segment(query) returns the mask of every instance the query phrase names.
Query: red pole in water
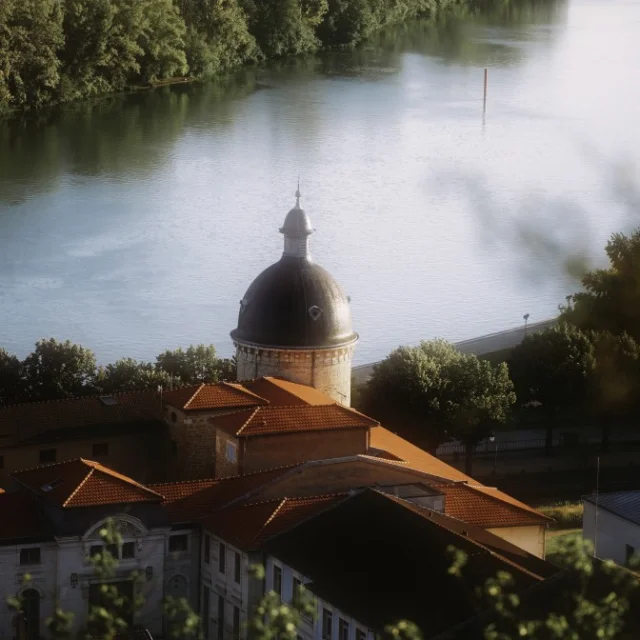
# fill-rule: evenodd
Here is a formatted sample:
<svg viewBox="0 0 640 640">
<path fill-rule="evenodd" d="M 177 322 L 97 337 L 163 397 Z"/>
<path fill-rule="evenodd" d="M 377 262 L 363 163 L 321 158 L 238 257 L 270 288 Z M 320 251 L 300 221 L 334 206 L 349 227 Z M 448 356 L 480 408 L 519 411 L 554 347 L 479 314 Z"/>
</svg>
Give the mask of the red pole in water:
<svg viewBox="0 0 640 640">
<path fill-rule="evenodd" d="M 483 103 L 486 108 L 487 89 L 488 75 L 488 70 L 486 67 L 484 70 L 484 94 Z"/>
</svg>

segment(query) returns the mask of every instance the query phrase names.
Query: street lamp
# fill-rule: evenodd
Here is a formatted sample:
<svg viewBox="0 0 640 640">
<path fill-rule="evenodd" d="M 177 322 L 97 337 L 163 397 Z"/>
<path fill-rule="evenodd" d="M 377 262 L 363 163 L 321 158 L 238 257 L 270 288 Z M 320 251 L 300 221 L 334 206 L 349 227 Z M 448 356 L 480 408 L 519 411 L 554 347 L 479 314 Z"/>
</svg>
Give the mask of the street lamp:
<svg viewBox="0 0 640 640">
<path fill-rule="evenodd" d="M 524 314 L 523 318 L 525 322 L 524 333 L 525 338 L 527 334 L 527 330 L 528 320 L 531 314 L 527 313 L 525 314 Z"/>
<path fill-rule="evenodd" d="M 496 475 L 497 453 L 497 443 L 496 438 L 494 434 L 489 435 L 489 440 L 491 443 L 495 443 L 494 458 L 493 471 L 493 475 L 495 476 Z"/>
</svg>

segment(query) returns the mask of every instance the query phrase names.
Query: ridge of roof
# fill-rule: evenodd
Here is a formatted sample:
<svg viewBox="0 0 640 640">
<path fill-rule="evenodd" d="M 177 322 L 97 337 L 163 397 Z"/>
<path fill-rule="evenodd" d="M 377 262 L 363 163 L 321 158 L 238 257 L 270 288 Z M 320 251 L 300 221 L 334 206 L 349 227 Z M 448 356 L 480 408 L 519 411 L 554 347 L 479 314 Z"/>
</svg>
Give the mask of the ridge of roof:
<svg viewBox="0 0 640 640">
<path fill-rule="evenodd" d="M 200 383 L 196 388 L 194 392 L 189 398 L 186 403 L 185 402 L 181 408 L 182 410 L 187 409 L 189 405 L 198 394 L 201 389 L 205 386 L 204 383 Z"/>
<path fill-rule="evenodd" d="M 234 383 L 226 381 L 222 381 L 217 384 L 221 384 L 231 388 L 243 394 L 253 396 L 258 399 L 265 402 L 269 405 L 272 403 L 267 399 L 246 388 L 242 383 L 238 382 Z"/>
<path fill-rule="evenodd" d="M 63 508 L 67 506 L 71 501 L 78 493 L 82 487 L 86 484 L 90 477 L 94 474 L 95 470 L 94 468 L 91 468 L 82 480 L 63 502 L 62 505 Z"/>
<path fill-rule="evenodd" d="M 239 437 L 244 429 L 255 416 L 261 408 L 260 406 L 254 408 L 249 416 L 236 432 L 235 435 Z"/>
</svg>

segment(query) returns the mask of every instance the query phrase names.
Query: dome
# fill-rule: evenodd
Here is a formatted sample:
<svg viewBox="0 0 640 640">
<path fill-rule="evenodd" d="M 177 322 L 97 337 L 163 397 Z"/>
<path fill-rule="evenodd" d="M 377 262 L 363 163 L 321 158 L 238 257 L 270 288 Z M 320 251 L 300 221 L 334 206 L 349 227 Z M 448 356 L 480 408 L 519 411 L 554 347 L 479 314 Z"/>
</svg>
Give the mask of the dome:
<svg viewBox="0 0 640 640">
<path fill-rule="evenodd" d="M 289 212 L 280 231 L 285 235 L 284 253 L 279 261 L 266 269 L 252 282 L 240 304 L 237 328 L 231 334 L 232 340 L 257 345 L 290 348 L 329 348 L 348 344 L 357 340 L 358 336 L 353 330 L 349 300 L 340 286 L 327 271 L 313 261 L 309 254 L 307 241 L 313 230 L 309 217 L 299 206 L 299 191 L 296 206 Z"/>
<path fill-rule="evenodd" d="M 357 337 L 352 328 L 350 302 L 338 284 L 327 271 L 308 258 L 283 256 L 280 261 L 270 266 L 255 279 L 248 289 L 241 304 L 237 329 L 230 334 L 234 340 L 273 347 L 312 348 L 331 347 L 353 342 Z"/>
</svg>

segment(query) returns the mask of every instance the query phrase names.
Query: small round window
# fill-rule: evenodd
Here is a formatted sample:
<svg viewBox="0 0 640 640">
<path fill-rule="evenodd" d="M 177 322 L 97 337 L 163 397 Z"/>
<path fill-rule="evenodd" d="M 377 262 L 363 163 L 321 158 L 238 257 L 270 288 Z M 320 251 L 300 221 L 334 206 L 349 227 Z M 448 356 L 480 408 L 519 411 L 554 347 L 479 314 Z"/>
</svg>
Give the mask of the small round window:
<svg viewBox="0 0 640 640">
<path fill-rule="evenodd" d="M 309 308 L 308 312 L 310 316 L 314 321 L 318 320 L 321 316 L 322 314 L 322 310 L 316 305 L 314 305 Z"/>
</svg>

